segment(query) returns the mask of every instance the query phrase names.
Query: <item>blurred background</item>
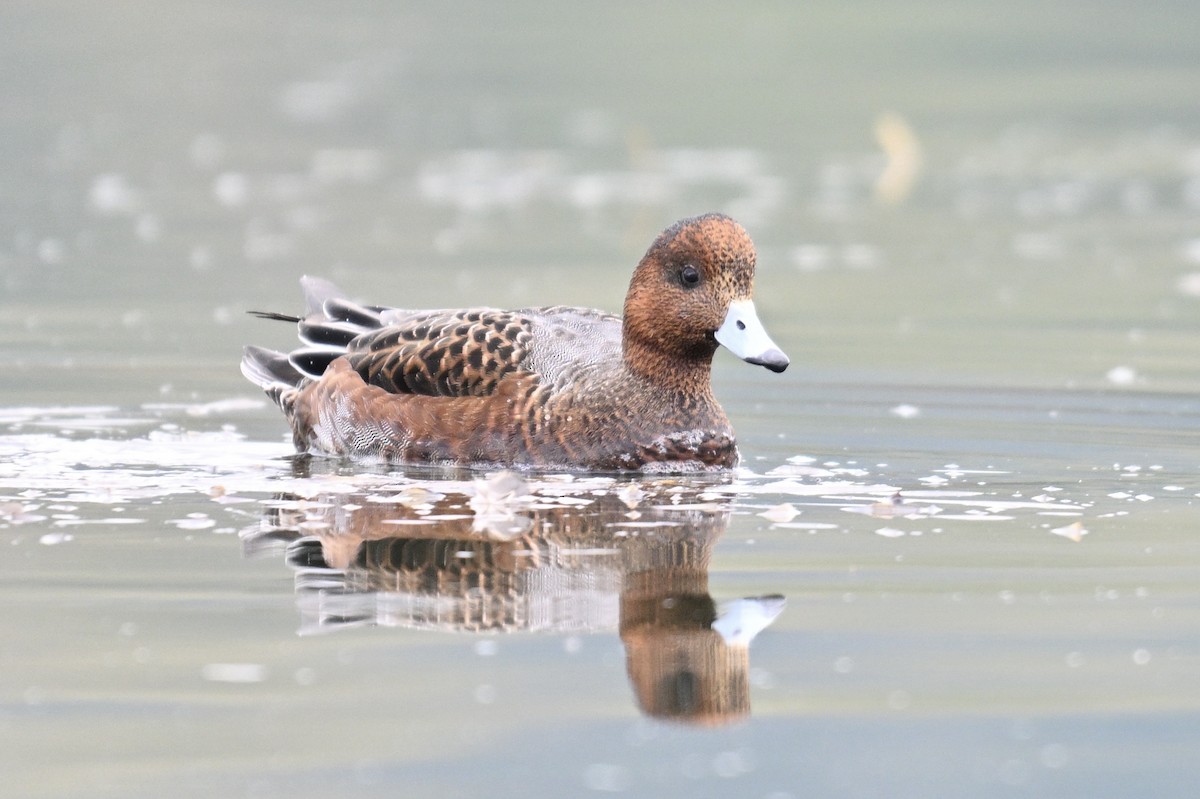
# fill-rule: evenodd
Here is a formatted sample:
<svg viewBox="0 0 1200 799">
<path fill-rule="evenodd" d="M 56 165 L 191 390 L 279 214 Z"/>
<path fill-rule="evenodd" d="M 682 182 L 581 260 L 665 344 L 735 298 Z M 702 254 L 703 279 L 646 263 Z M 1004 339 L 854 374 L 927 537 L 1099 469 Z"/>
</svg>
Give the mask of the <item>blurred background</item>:
<svg viewBox="0 0 1200 799">
<path fill-rule="evenodd" d="M 1200 4 L 1193 2 L 744 2 L 640 3 L 15 1 L 0 9 L 0 414 L 0 614 L 7 622 L 0 658 L 0 793 L 27 796 L 568 796 L 618 792 L 649 796 L 1193 796 L 1197 782 L 1200 549 L 1196 548 L 1200 263 Z M 784 594 L 740 675 L 755 716 L 720 730 L 673 727 L 639 714 L 617 631 L 483 637 L 364 626 L 302 639 L 293 577 L 272 537 L 282 492 L 394 491 L 401 475 L 293 471 L 283 419 L 237 371 L 243 344 L 290 347 L 295 329 L 246 316 L 246 310 L 300 311 L 299 276 L 325 275 L 365 302 L 417 307 L 570 303 L 619 310 L 631 270 L 656 234 L 677 219 L 715 209 L 739 218 L 758 245 L 757 311 L 793 366 L 778 376 L 718 353 L 713 383 L 738 432 L 745 462 L 690 576 L 706 608 L 725 599 Z M 895 492 L 941 506 L 916 520 L 896 515 Z M 257 531 L 270 558 L 249 558 L 235 535 Z M 317 607 L 332 577 L 318 568 L 310 586 Z M 571 511 L 607 531 L 584 502 Z M 604 538 L 587 556 L 606 563 Z"/>
<path fill-rule="evenodd" d="M 1128 385 L 1195 386 L 1189 351 L 1200 279 L 1200 65 L 1192 35 L 1200 9 L 1187 2 L 1117 3 L 727 3 L 573 5 L 349 3 L 78 4 L 14 3 L 4 11 L 0 167 L 0 347 L 8 373 L 0 402 L 46 401 L 83 381 L 96 401 L 128 402 L 150 391 L 223 394 L 245 389 L 234 367 L 242 343 L 283 344 L 291 335 L 243 317 L 246 308 L 298 309 L 297 277 L 308 272 L 332 277 L 358 298 L 409 306 L 570 302 L 619 310 L 629 272 L 654 235 L 678 217 L 719 209 L 743 221 L 759 246 L 761 314 L 807 380 L 968 381 L 1040 386 L 1107 385 L 1109 372 Z"/>
</svg>

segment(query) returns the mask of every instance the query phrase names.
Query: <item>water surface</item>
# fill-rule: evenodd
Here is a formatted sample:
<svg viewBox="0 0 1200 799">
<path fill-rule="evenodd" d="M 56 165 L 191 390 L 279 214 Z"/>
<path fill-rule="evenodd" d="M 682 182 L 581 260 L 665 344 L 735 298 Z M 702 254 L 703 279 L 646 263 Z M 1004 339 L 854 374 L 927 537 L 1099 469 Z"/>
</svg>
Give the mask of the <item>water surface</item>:
<svg viewBox="0 0 1200 799">
<path fill-rule="evenodd" d="M 977 7 L 959 4 L 664 5 L 651 9 L 344 8 L 335 14 L 305 4 L 91 7 L 43 2 L 5 12 L 0 197 L 0 601 L 0 769 L 11 796 L 584 796 L 1190 796 L 1197 781 L 1200 652 L 1197 307 L 1200 296 L 1200 112 L 1191 5 Z M 246 309 L 298 310 L 300 274 L 325 274 L 361 300 L 419 307 L 572 303 L 619 310 L 629 272 L 655 234 L 677 218 L 714 209 L 735 215 L 759 244 L 758 313 L 794 364 L 778 376 L 718 353 L 713 383 L 740 436 L 743 468 L 721 480 L 529 475 L 514 485 L 476 474 L 353 468 L 292 458 L 280 414 L 236 373 L 242 344 L 288 345 L 293 331 L 245 316 Z"/>
</svg>

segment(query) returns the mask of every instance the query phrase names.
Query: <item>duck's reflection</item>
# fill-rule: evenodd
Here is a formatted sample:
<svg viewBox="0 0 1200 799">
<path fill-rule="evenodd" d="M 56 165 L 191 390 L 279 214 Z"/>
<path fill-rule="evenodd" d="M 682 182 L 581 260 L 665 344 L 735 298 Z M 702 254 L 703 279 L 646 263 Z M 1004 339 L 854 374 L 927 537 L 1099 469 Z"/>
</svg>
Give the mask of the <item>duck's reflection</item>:
<svg viewBox="0 0 1200 799">
<path fill-rule="evenodd" d="M 384 494 L 331 494 L 309 499 L 282 496 L 270 505 L 261 526 L 243 534 L 251 552 L 283 540 L 295 578 L 304 633 L 355 625 L 380 625 L 455 631 L 592 631 L 618 628 L 627 653 L 627 669 L 642 710 L 651 716 L 698 724 L 722 724 L 750 714 L 748 645 L 783 610 L 784 598 L 776 595 L 735 600 L 719 607 L 708 591 L 708 567 L 713 546 L 728 525 L 731 509 L 722 493 L 708 493 L 704 485 L 669 481 L 619 483 L 609 480 L 528 483 L 509 472 L 471 483 L 427 483 Z"/>
</svg>

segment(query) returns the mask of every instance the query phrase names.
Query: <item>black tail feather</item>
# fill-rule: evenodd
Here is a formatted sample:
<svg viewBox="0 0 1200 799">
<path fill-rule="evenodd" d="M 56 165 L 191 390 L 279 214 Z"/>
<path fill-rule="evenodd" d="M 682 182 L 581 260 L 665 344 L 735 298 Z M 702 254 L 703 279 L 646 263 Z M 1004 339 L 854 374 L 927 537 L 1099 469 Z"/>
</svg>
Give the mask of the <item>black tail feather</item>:
<svg viewBox="0 0 1200 799">
<path fill-rule="evenodd" d="M 333 361 L 345 354 L 345 350 L 328 348 L 308 348 L 294 351 L 287 356 L 289 363 L 293 369 L 306 376 L 313 378 L 319 378 Z"/>
<path fill-rule="evenodd" d="M 270 312 L 251 310 L 246 313 L 264 319 L 294 323 L 302 321 L 299 317 L 275 312 Z"/>
<path fill-rule="evenodd" d="M 333 298 L 326 300 L 323 309 L 330 320 L 344 322 L 370 330 L 376 329 L 381 326 L 379 310 L 369 307 L 365 307 L 341 298 Z"/>
<path fill-rule="evenodd" d="M 382 314 L 389 309 L 379 306 L 363 306 L 348 300 L 334 284 L 324 279 L 306 276 L 301 279 L 306 307 L 304 316 L 265 311 L 248 311 L 251 315 L 264 319 L 298 324 L 300 340 L 307 346 L 286 354 L 254 346 L 246 346 L 241 366 L 243 374 L 252 382 L 260 386 L 277 402 L 281 402 L 306 380 L 320 378 L 332 362 L 342 355 L 356 338 L 383 326 Z"/>
<path fill-rule="evenodd" d="M 251 345 L 245 347 L 241 367 L 242 374 L 252 382 L 269 391 L 274 388 L 295 388 L 304 379 L 304 375 L 290 363 L 286 354 Z"/>
<path fill-rule="evenodd" d="M 318 347 L 330 346 L 344 349 L 356 338 L 364 332 L 363 328 L 342 323 L 334 322 L 322 322 L 302 321 L 299 325 L 299 336 L 302 341 Z"/>
</svg>

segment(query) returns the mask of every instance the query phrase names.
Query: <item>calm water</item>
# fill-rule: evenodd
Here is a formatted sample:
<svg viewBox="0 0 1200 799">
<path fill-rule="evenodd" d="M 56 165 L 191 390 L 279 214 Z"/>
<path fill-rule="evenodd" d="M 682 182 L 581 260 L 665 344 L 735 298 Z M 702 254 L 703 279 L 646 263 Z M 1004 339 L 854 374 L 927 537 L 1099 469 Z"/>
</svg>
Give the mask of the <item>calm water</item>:
<svg viewBox="0 0 1200 799">
<path fill-rule="evenodd" d="M 1200 6 L 1163 2 L 1140 6 L 821 3 L 589 8 L 350 6 L 334 14 L 304 3 L 100 5 L 39 2 L 0 11 L 0 507 L 0 767 L 3 796 L 594 796 L 1192 796 L 1200 776 L 1200 542 L 1200 365 L 1194 343 L 1200 330 Z M 356 470 L 291 458 L 281 418 L 236 371 L 242 343 L 286 346 L 292 331 L 245 316 L 246 309 L 297 310 L 300 274 L 325 274 L 362 299 L 413 306 L 572 303 L 619 309 L 630 270 L 653 236 L 675 219 L 711 209 L 736 215 L 759 243 L 758 312 L 794 366 L 777 376 L 719 353 L 714 382 L 740 436 L 744 468 L 725 480 L 653 480 Z"/>
</svg>

